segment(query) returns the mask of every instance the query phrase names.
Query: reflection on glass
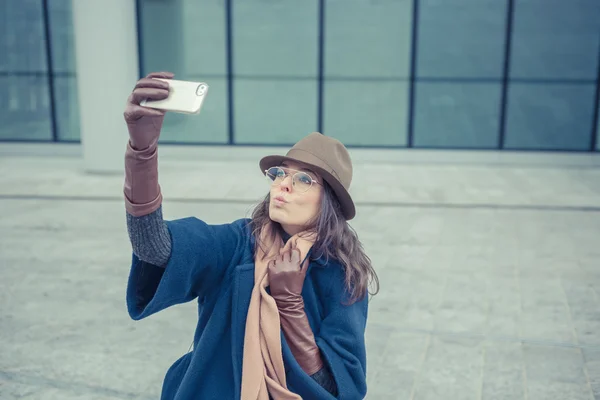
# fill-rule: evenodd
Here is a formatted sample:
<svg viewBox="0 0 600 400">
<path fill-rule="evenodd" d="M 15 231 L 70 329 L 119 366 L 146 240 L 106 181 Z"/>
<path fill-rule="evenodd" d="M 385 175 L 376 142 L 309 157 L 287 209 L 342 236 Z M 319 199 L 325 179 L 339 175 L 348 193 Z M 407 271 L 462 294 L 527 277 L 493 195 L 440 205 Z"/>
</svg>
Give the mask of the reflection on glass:
<svg viewBox="0 0 600 400">
<path fill-rule="evenodd" d="M 543 149 L 566 150 L 589 150 L 592 128 L 592 119 L 594 106 L 595 86 L 591 84 L 539 84 L 513 83 L 509 85 L 508 95 L 506 133 L 505 138 L 505 147 L 509 149 Z"/>
<path fill-rule="evenodd" d="M 501 90 L 501 83 L 436 83 L 418 82 L 416 88 L 414 126 L 414 147 L 496 148 L 498 144 L 498 136 Z"/>
<path fill-rule="evenodd" d="M 54 79 L 54 89 L 57 136 L 58 140 L 76 141 L 80 140 L 79 106 L 77 89 L 75 50 L 72 15 L 72 4 L 70 0 L 54 0 L 48 3 L 49 11 L 52 56 Z"/>
<path fill-rule="evenodd" d="M 324 77 L 353 77 L 362 78 L 366 77 L 405 78 L 409 77 L 410 71 L 410 54 L 412 23 L 412 2 L 408 1 L 387 2 L 366 2 L 362 0 L 345 0 L 343 1 L 326 1 L 325 6 L 325 41 L 324 50 L 325 54 L 324 69 Z"/>
<path fill-rule="evenodd" d="M 235 84 L 234 110 L 236 143 L 277 144 L 289 145 L 317 129 L 317 80 L 300 81 L 288 80 L 270 80 L 236 79 Z"/>
<path fill-rule="evenodd" d="M 54 73 L 65 74 L 73 74 L 76 69 L 75 63 L 73 26 L 72 15 L 71 0 L 53 0 L 48 3 L 49 9 L 50 28 L 53 69 Z"/>
<path fill-rule="evenodd" d="M 207 82 L 210 88 L 199 115 L 184 115 L 172 113 L 166 115 L 161 136 L 161 142 L 190 143 L 228 143 L 228 119 L 225 11 L 224 2 L 216 2 L 208 0 L 181 0 L 161 2 L 142 0 L 140 6 L 142 44 L 141 59 L 144 74 L 156 71 L 169 71 L 175 73 L 175 79 Z"/>
<path fill-rule="evenodd" d="M 600 152 L 600 107 L 599 105 L 598 113 L 599 117 L 598 118 L 596 130 L 597 137 L 596 142 L 596 150 L 599 150 Z"/>
<path fill-rule="evenodd" d="M 233 38 L 234 108 L 235 143 L 278 144 L 291 144 L 317 128 L 317 108 L 318 0 L 310 0 L 291 2 L 267 2 L 256 0 L 232 3 Z"/>
<path fill-rule="evenodd" d="M 195 74 L 205 77 L 212 74 L 223 79 L 226 75 L 225 3 L 206 0 L 153 1 L 143 0 L 139 2 L 141 21 L 140 21 L 142 41 L 141 61 L 145 74 L 155 71 L 170 71 L 176 74 L 176 79 L 188 79 Z"/>
<path fill-rule="evenodd" d="M 515 0 L 510 72 L 511 78 L 556 79 L 595 79 L 597 74 L 600 24 L 600 2 L 596 0 Z"/>
<path fill-rule="evenodd" d="M 11 72 L 43 72 L 47 70 L 46 63 L 45 36 L 42 11 L 42 2 L 38 0 L 1 0 L 0 5 L 0 27 L 2 27 L 2 34 L 0 34 L 0 71 Z"/>
<path fill-rule="evenodd" d="M 419 5 L 419 13 L 417 63 L 417 77 L 484 78 L 501 78 L 503 73 L 507 0 L 420 0 Z"/>
<path fill-rule="evenodd" d="M 0 120 L 2 124 L 0 131 L 0 139 L 23 140 L 50 140 L 52 137 L 50 107 L 47 78 L 35 76 L 0 76 Z"/>
<path fill-rule="evenodd" d="M 226 144 L 228 140 L 227 91 L 227 84 L 226 79 L 213 77 L 208 79 L 200 79 L 203 77 L 195 77 L 191 76 L 190 79 L 195 80 L 202 80 L 207 82 L 209 86 L 209 90 L 199 115 L 185 115 L 167 112 L 160 138 L 160 142 L 193 143 L 219 143 Z"/>
<path fill-rule="evenodd" d="M 80 140 L 80 128 L 78 99 L 77 86 L 77 80 L 73 77 L 61 77 L 59 76 L 54 78 L 55 107 L 58 141 L 63 140 L 76 141 Z"/>
<path fill-rule="evenodd" d="M 199 0 L 186 0 L 181 2 L 183 8 L 182 19 L 182 29 L 184 43 L 182 59 L 185 74 L 202 76 L 207 75 L 215 75 L 221 78 L 225 78 L 227 69 L 226 48 L 225 7 L 223 1 Z"/>
<path fill-rule="evenodd" d="M 325 83 L 324 96 L 324 133 L 337 138 L 347 145 L 380 146 L 405 146 L 407 142 L 408 83 L 404 82 L 343 81 L 329 81 Z"/>
<path fill-rule="evenodd" d="M 258 0 L 234 1 L 232 7 L 234 70 L 235 75 L 269 77 L 287 77 L 293 79 L 317 78 L 318 15 L 318 0 L 266 2 Z"/>
</svg>

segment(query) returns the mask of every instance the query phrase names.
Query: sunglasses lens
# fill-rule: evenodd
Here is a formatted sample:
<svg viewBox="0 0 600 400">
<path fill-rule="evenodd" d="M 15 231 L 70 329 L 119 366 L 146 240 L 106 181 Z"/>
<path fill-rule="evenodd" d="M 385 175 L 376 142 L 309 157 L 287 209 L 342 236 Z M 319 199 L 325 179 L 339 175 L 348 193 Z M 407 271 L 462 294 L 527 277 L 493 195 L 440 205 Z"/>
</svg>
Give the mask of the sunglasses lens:
<svg viewBox="0 0 600 400">
<path fill-rule="evenodd" d="M 289 171 L 293 178 L 292 182 L 294 189 L 299 192 L 304 192 L 311 188 L 312 182 L 312 177 L 304 172 L 299 172 Z M 284 169 L 280 167 L 272 167 L 266 171 L 266 176 L 271 184 L 280 184 L 288 175 Z"/>
<path fill-rule="evenodd" d="M 312 184 L 312 179 L 308 174 L 301 172 L 297 172 L 294 176 L 293 184 L 295 189 L 300 192 L 304 192 L 308 190 L 310 188 Z"/>
<path fill-rule="evenodd" d="M 281 168 L 275 167 L 271 167 L 273 168 L 268 169 L 266 173 L 266 176 L 268 180 L 272 183 L 279 183 L 285 177 L 285 173 Z"/>
</svg>

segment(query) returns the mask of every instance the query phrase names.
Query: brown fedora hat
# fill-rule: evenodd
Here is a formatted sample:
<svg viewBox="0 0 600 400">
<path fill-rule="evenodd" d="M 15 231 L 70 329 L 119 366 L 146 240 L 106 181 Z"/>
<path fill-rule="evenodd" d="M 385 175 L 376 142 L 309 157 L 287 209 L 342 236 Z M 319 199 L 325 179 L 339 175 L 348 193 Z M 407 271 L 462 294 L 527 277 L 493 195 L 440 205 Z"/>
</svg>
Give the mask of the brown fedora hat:
<svg viewBox="0 0 600 400">
<path fill-rule="evenodd" d="M 323 135 L 318 132 L 313 132 L 299 141 L 287 152 L 286 156 L 275 155 L 267 156 L 261 159 L 259 164 L 263 175 L 266 170 L 274 166 L 278 166 L 285 161 L 296 161 L 307 165 L 324 179 L 331 187 L 335 193 L 341 205 L 342 211 L 346 220 L 351 220 L 355 215 L 355 205 L 348 191 L 352 180 L 352 165 L 349 153 L 346 148 L 339 140 Z"/>
</svg>

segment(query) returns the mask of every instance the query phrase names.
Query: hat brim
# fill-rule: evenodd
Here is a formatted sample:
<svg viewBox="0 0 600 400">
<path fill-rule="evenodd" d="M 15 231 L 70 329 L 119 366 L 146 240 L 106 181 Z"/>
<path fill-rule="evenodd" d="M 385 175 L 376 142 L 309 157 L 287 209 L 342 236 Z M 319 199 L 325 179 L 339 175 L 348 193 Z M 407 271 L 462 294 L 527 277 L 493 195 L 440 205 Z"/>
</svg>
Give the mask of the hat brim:
<svg viewBox="0 0 600 400">
<path fill-rule="evenodd" d="M 350 220 L 354 218 L 356 213 L 354 203 L 349 193 L 339 181 L 330 173 L 324 169 L 318 166 L 308 162 L 291 157 L 274 155 L 264 157 L 260 160 L 259 165 L 262 173 L 265 174 L 265 171 L 270 168 L 276 166 L 280 166 L 285 161 L 289 161 L 301 163 L 308 166 L 312 170 L 320 175 L 331 187 L 340 203 L 345 220 Z"/>
</svg>

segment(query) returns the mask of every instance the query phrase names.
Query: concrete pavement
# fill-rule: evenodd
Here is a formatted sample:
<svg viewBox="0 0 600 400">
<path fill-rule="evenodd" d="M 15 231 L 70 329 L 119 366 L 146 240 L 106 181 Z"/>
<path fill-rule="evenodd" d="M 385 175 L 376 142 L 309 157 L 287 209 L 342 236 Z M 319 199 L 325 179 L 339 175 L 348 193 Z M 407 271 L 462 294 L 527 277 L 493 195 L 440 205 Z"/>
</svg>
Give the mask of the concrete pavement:
<svg viewBox="0 0 600 400">
<path fill-rule="evenodd" d="M 381 292 L 371 301 L 367 334 L 369 399 L 600 400 L 600 168 L 576 155 L 558 165 L 548 165 L 537 156 L 519 155 L 525 163 L 486 163 L 497 155 L 485 152 L 474 162 L 392 161 L 388 159 L 369 161 L 358 155 L 352 192 L 358 203 L 358 217 L 352 222 L 374 263 L 382 283 Z M 79 157 L 1 156 L 0 165 L 0 399 L 140 399 L 158 399 L 165 370 L 189 348 L 195 325 L 195 303 L 174 307 L 145 320 L 134 322 L 127 317 L 124 298 L 130 255 L 121 196 L 122 175 L 84 175 Z M 242 157 L 202 156 L 206 149 L 181 150 L 198 157 L 177 157 L 175 150 L 161 160 L 161 184 L 163 188 L 165 217 L 170 219 L 193 215 L 212 223 L 226 222 L 249 214 L 252 206 L 267 190 L 254 157 Z"/>
</svg>

